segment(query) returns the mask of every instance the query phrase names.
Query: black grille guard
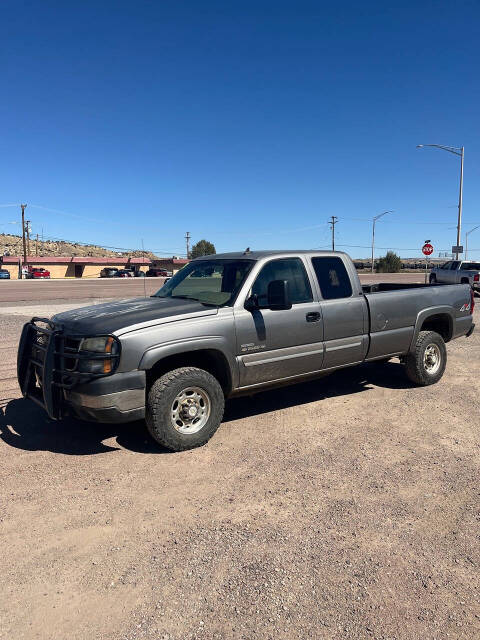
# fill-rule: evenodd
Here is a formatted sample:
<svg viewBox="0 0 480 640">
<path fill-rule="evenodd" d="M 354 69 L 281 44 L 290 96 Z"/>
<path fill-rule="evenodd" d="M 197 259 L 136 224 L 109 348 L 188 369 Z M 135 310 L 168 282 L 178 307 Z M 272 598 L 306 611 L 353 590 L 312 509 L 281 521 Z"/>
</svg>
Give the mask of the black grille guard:
<svg viewBox="0 0 480 640">
<path fill-rule="evenodd" d="M 81 351 L 77 348 L 66 346 L 66 340 L 75 341 L 89 336 L 65 334 L 63 325 L 54 323 L 46 318 L 35 317 L 24 325 L 20 340 L 17 361 L 17 375 L 20 388 L 24 397 L 29 398 L 37 404 L 45 409 L 49 417 L 56 420 L 60 419 L 68 413 L 64 400 L 64 390 L 71 389 L 77 385 L 110 374 L 82 372 L 77 370 L 79 360 L 112 360 L 111 374 L 116 369 L 120 356 L 120 352 L 115 354 Z M 66 363 L 67 359 L 72 366 L 67 368 Z M 44 328 L 36 323 L 43 323 Z"/>
</svg>

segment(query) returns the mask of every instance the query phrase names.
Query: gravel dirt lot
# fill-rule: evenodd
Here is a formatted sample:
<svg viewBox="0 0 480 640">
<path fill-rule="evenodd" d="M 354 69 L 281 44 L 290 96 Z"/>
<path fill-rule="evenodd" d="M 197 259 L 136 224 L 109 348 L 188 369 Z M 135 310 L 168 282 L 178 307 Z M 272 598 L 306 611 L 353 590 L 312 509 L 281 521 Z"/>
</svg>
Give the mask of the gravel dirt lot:
<svg viewBox="0 0 480 640">
<path fill-rule="evenodd" d="M 480 637 L 480 449 L 478 401 L 480 390 L 480 332 L 449 344 L 447 372 L 438 384 L 424 389 L 410 386 L 398 361 L 360 366 L 316 381 L 229 401 L 222 427 L 206 447 L 182 453 L 167 453 L 149 440 L 143 424 L 99 425 L 72 420 L 52 423 L 39 408 L 20 398 L 15 376 L 16 347 L 22 323 L 30 318 L 32 309 L 11 311 L 0 310 L 0 467 L 1 471 L 0 532 L 3 552 L 0 557 L 0 638 L 73 640 L 294 639 L 475 639 Z M 35 313 L 47 315 L 63 294 L 40 305 Z M 45 290 L 57 283 L 31 283 Z"/>
</svg>

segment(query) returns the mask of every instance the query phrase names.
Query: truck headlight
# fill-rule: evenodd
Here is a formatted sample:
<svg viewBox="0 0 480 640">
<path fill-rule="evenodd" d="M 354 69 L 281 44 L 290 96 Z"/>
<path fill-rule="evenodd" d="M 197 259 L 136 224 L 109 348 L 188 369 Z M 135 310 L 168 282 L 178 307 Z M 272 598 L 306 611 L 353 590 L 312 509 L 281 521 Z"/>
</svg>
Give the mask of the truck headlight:
<svg viewBox="0 0 480 640">
<path fill-rule="evenodd" d="M 96 336 L 83 339 L 80 346 L 80 352 L 83 356 L 89 353 L 96 356 L 91 359 L 87 358 L 80 359 L 78 367 L 79 371 L 97 374 L 107 374 L 112 373 L 118 360 L 119 348 L 118 340 L 112 336 Z M 105 358 L 101 358 L 101 354 L 105 354 Z"/>
</svg>

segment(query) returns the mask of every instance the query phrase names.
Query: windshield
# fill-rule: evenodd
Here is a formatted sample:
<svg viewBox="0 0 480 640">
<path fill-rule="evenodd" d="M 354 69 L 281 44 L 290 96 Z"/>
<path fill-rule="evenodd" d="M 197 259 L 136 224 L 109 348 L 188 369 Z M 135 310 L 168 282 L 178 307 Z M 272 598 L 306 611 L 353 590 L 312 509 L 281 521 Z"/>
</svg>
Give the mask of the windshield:
<svg viewBox="0 0 480 640">
<path fill-rule="evenodd" d="M 164 285 L 153 297 L 185 298 L 195 300 L 205 304 L 211 304 L 217 306 L 232 305 L 238 292 L 253 264 L 252 260 L 228 260 L 217 259 L 213 260 L 204 260 L 191 262 L 170 279 Z"/>
<path fill-rule="evenodd" d="M 475 270 L 480 271 L 480 262 L 465 262 L 463 263 L 462 264 L 462 269 L 465 270 Z"/>
</svg>

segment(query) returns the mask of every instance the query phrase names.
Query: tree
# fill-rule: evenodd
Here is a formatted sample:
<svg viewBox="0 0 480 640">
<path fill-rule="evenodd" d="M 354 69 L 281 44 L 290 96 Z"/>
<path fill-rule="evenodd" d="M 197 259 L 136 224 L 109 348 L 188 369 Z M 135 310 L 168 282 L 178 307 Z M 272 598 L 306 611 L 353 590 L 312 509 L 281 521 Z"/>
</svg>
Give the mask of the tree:
<svg viewBox="0 0 480 640">
<path fill-rule="evenodd" d="M 395 273 L 401 271 L 402 266 L 402 262 L 400 257 L 396 253 L 392 251 L 388 251 L 386 255 L 380 258 L 377 262 L 376 271 L 379 273 Z"/>
<path fill-rule="evenodd" d="M 202 256 L 210 255 L 216 253 L 215 246 L 210 242 L 204 239 L 203 239 L 194 244 L 191 250 L 189 258 L 193 259 Z"/>
</svg>

